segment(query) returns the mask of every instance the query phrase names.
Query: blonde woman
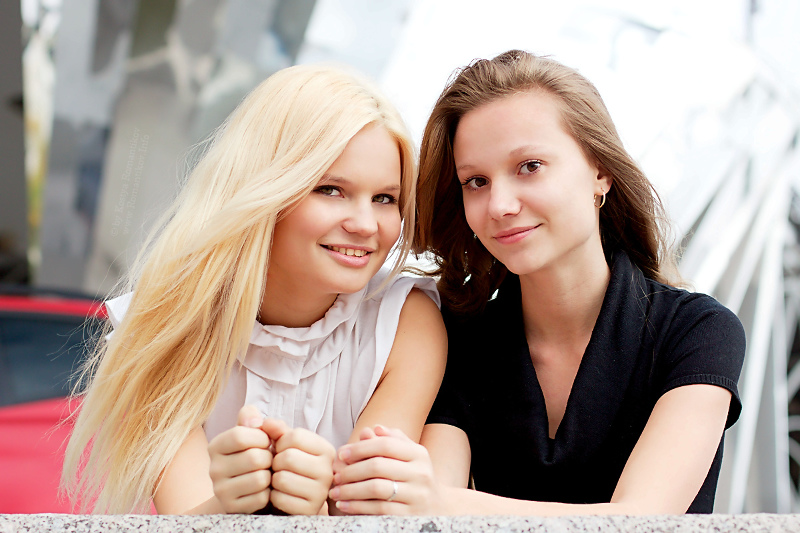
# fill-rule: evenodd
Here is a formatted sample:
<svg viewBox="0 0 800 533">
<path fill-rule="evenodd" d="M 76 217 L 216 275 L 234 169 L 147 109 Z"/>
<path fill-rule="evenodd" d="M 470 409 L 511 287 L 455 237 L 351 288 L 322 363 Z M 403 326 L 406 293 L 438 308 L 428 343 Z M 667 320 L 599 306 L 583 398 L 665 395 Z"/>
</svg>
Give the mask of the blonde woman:
<svg viewBox="0 0 800 533">
<path fill-rule="evenodd" d="M 398 427 L 417 440 L 443 374 L 446 339 L 432 281 L 396 275 L 410 247 L 415 221 L 415 155 L 408 134 L 396 111 L 370 85 L 351 73 L 332 67 L 298 66 L 279 71 L 256 88 L 219 129 L 132 271 L 121 296 L 107 303 L 112 331 L 84 370 L 92 377 L 82 394 L 83 404 L 66 453 L 63 481 L 68 493 L 104 513 L 143 512 L 153 503 L 159 513 L 282 512 L 296 514 L 325 513 L 334 451 L 366 427 L 379 423 Z M 400 237 L 399 254 L 391 273 L 379 269 Z"/>
</svg>

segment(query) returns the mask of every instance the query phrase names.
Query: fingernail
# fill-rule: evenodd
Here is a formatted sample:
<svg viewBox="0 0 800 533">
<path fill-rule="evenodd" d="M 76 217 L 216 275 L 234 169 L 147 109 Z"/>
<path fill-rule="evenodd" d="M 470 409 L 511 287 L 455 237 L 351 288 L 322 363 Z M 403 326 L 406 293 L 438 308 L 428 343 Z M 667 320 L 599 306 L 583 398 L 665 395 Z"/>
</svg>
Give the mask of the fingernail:
<svg viewBox="0 0 800 533">
<path fill-rule="evenodd" d="M 339 498 L 340 494 L 340 489 L 337 487 L 333 487 L 330 491 L 329 495 L 331 499 L 336 500 Z"/>
<path fill-rule="evenodd" d="M 351 457 L 351 451 L 349 448 L 345 447 L 339 451 L 339 458 L 343 461 L 345 461 Z"/>
<path fill-rule="evenodd" d="M 339 473 L 335 473 L 333 479 L 333 483 L 337 485 L 340 484 L 340 475 Z"/>
<path fill-rule="evenodd" d="M 335 504 L 337 508 L 343 511 L 347 511 L 349 508 L 349 502 L 343 501 L 337 501 Z"/>
<path fill-rule="evenodd" d="M 244 421 L 244 425 L 247 427 L 251 427 L 256 428 L 260 427 L 263 421 L 261 418 L 253 417 L 249 418 Z"/>
</svg>

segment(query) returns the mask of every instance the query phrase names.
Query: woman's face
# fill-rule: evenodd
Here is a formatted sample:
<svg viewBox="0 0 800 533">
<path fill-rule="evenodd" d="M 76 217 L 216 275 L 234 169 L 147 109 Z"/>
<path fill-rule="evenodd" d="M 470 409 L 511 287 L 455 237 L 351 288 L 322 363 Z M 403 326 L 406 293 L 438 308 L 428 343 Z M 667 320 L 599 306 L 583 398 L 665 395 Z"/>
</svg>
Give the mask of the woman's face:
<svg viewBox="0 0 800 533">
<path fill-rule="evenodd" d="M 382 126 L 369 125 L 352 138 L 341 155 L 327 171 L 312 192 L 276 224 L 268 274 L 269 283 L 300 295 L 305 291 L 323 294 L 353 293 L 363 288 L 383 264 L 400 234 L 401 218 L 398 200 L 401 189 L 401 164 L 398 144 Z"/>
<path fill-rule="evenodd" d="M 525 275 L 546 267 L 559 265 L 565 260 L 574 260 L 600 242 L 598 210 L 594 206 L 594 196 L 609 191 L 611 180 L 586 158 L 577 143 L 563 128 L 560 109 L 554 97 L 542 92 L 528 92 L 505 97 L 470 111 L 461 118 L 453 142 L 454 156 L 458 179 L 462 185 L 464 209 L 469 226 L 489 252 L 515 274 Z"/>
</svg>

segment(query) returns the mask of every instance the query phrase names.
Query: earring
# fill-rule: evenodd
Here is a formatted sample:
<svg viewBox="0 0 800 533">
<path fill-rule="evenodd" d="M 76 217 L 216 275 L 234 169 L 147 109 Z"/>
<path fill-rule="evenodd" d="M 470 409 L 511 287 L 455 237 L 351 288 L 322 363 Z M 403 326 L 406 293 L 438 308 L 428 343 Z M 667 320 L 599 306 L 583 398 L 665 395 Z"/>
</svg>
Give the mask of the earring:
<svg viewBox="0 0 800 533">
<path fill-rule="evenodd" d="M 606 199 L 606 192 L 602 190 L 602 195 L 601 200 L 599 204 L 599 206 L 597 202 L 598 195 L 594 195 L 594 205 L 597 209 L 601 208 L 605 205 Z"/>
</svg>

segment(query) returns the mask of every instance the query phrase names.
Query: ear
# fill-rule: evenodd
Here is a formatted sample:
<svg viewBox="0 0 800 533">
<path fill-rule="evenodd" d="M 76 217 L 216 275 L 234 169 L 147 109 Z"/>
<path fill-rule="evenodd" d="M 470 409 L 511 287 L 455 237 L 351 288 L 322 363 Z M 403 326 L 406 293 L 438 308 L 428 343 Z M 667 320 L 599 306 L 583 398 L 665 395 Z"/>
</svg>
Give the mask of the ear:
<svg viewBox="0 0 800 533">
<path fill-rule="evenodd" d="M 613 185 L 613 178 L 604 168 L 600 167 L 597 173 L 595 187 L 595 194 L 600 195 L 604 194 L 609 192 Z"/>
</svg>

